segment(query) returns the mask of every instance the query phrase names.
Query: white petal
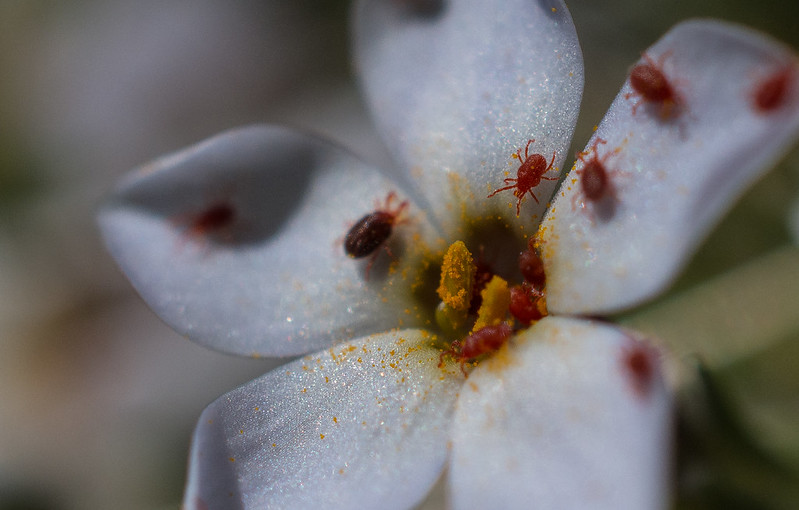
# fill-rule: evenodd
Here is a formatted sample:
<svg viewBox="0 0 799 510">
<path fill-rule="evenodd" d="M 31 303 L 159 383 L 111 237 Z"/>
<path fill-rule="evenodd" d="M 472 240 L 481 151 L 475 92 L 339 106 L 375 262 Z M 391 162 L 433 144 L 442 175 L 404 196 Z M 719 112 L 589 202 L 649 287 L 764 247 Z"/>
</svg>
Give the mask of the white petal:
<svg viewBox="0 0 799 510">
<path fill-rule="evenodd" d="M 218 399 L 205 410 L 195 431 L 185 502 L 187 509 L 248 508 L 382 508 L 409 508 L 421 500 L 439 476 L 447 457 L 447 444 L 455 397 L 464 380 L 458 369 L 443 371 L 439 367 L 439 350 L 431 346 L 430 335 L 419 330 L 406 330 L 360 339 L 290 363 Z"/>
<path fill-rule="evenodd" d="M 693 21 L 678 25 L 645 53 L 659 64 L 678 92 L 681 105 L 670 112 L 655 104 L 639 103 L 627 81 L 588 147 L 599 137 L 607 141 L 595 147 L 610 173 L 615 192 L 602 202 L 585 204 L 576 170 L 568 176 L 542 227 L 549 310 L 558 313 L 603 313 L 617 311 L 651 297 L 668 285 L 712 226 L 737 196 L 795 142 L 799 125 L 799 69 L 793 55 L 783 47 L 757 33 L 715 21 Z M 788 68 L 792 69 L 785 99 L 770 111 L 760 111 L 755 103 L 755 91 L 770 77 Z"/>
<path fill-rule="evenodd" d="M 108 247 L 145 300 L 169 325 L 199 342 L 218 349 L 248 355 L 282 356 L 317 350 L 353 336 L 422 322 L 416 305 L 409 289 L 417 276 L 407 268 L 425 247 L 423 240 L 431 238 L 424 216 L 412 205 L 402 215 L 406 221 L 395 227 L 389 242 L 392 256 L 383 249 L 370 269 L 370 257 L 355 261 L 346 255 L 342 244 L 351 225 L 383 203 L 391 190 L 399 194 L 392 207 L 405 198 L 395 184 L 337 147 L 283 129 L 263 126 L 230 131 L 138 170 L 123 183 L 111 201 L 101 211 L 100 222 Z M 231 208 L 233 213 L 207 213 L 215 208 Z M 204 226 L 199 217 L 211 214 Z"/>
<path fill-rule="evenodd" d="M 671 417 L 671 399 L 660 373 L 657 351 L 613 326 L 573 319 L 545 318 L 510 343 L 509 348 L 478 366 L 469 377 L 455 409 L 450 490 L 454 508 L 630 509 L 641 510 L 667 506 Z"/>
<path fill-rule="evenodd" d="M 555 152 L 554 168 L 562 168 L 579 110 L 583 84 L 582 55 L 570 15 L 562 1 L 531 2 L 527 0 L 468 0 L 405 2 L 385 1 L 362 1 L 356 14 L 355 53 L 368 99 L 389 148 L 416 183 L 445 227 L 452 227 L 463 219 L 464 210 L 490 215 L 500 214 L 519 225 L 534 228 L 539 222 L 557 181 L 544 180 L 534 190 L 540 205 L 529 195 L 524 199 L 521 218 L 516 220 L 516 200 L 511 189 L 487 199 L 490 192 L 504 186 L 503 179 L 515 176 L 520 163 L 510 156 L 535 138 L 529 152 L 543 154 L 549 162 Z M 417 10 L 419 5 L 440 4 L 441 8 Z"/>
</svg>

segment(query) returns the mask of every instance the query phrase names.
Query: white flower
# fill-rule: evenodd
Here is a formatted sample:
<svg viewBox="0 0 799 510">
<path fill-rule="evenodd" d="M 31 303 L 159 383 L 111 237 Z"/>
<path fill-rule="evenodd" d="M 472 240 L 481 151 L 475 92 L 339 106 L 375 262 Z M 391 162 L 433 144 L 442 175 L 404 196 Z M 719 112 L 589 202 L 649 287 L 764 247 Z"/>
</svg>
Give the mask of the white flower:
<svg viewBox="0 0 799 510">
<path fill-rule="evenodd" d="M 355 45 L 358 68 L 380 130 L 397 163 L 395 173 L 382 174 L 331 144 L 278 127 L 253 127 L 229 132 L 140 169 L 125 181 L 99 217 L 109 247 L 143 297 L 175 329 L 210 347 L 246 355 L 287 356 L 314 352 L 223 396 L 204 411 L 195 433 L 185 504 L 187 508 L 408 508 L 421 501 L 447 465 L 451 503 L 456 508 L 656 508 L 668 505 L 671 400 L 656 351 L 627 330 L 579 317 L 605 314 L 634 306 L 664 290 L 724 208 L 794 141 L 799 123 L 795 60 L 789 51 L 757 34 L 712 20 L 681 23 L 645 53 L 641 62 L 656 66 L 668 79 L 670 94 L 657 96 L 653 81 L 633 91 L 628 79 L 585 153 L 549 203 L 557 181 L 543 180 L 522 198 L 520 216 L 512 189 L 487 197 L 515 175 L 520 162 L 510 156 L 526 146 L 562 167 L 578 114 L 583 82 L 582 58 L 570 15 L 561 2 L 463 0 L 447 2 L 363 2 L 357 11 Z M 463 239 L 499 275 L 520 281 L 516 256 L 534 236 L 544 262 L 549 316 L 516 334 L 505 346 L 478 363 L 467 379 L 453 362 L 439 368 L 441 341 L 434 322 L 439 265 L 445 247 Z M 411 203 L 389 238 L 390 252 L 362 262 L 346 257 L 342 244 L 351 225 L 393 193 Z M 580 183 L 594 155 L 605 165 L 610 181 L 599 201 L 587 196 Z M 773 76 L 786 76 L 766 107 L 757 98 Z"/>
</svg>

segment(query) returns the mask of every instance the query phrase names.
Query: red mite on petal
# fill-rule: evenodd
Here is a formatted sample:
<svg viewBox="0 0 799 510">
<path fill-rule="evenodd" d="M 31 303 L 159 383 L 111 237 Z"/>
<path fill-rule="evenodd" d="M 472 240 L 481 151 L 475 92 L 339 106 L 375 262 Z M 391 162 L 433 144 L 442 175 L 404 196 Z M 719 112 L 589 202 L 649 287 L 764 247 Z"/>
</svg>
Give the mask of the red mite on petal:
<svg viewBox="0 0 799 510">
<path fill-rule="evenodd" d="M 775 111 L 781 108 L 788 100 L 796 78 L 796 69 L 792 66 L 788 65 L 776 71 L 760 80 L 752 91 L 752 96 L 751 100 L 754 108 L 758 113 L 767 114 Z"/>
<path fill-rule="evenodd" d="M 607 170 L 604 163 L 609 155 L 608 153 L 600 159 L 597 154 L 598 145 L 607 143 L 604 139 L 596 138 L 593 147 L 591 159 L 587 160 L 583 158 L 589 153 L 578 153 L 578 159 L 585 164 L 579 172 L 581 178 L 580 182 L 582 192 L 586 199 L 592 202 L 602 199 L 611 189 Z"/>
<path fill-rule="evenodd" d="M 462 341 L 452 341 L 452 348 L 441 353 L 439 367 L 443 367 L 443 359 L 445 355 L 450 355 L 454 358 L 459 361 L 462 372 L 466 375 L 465 364 L 468 360 L 478 357 L 484 354 L 498 350 L 507 340 L 513 333 L 511 326 L 506 323 L 502 323 L 498 325 L 487 326 L 476 331 L 469 335 Z"/>
<path fill-rule="evenodd" d="M 638 100 L 633 106 L 633 115 L 635 115 L 638 107 L 643 103 L 653 103 L 661 105 L 661 117 L 666 118 L 671 116 L 673 108 L 681 106 L 681 99 L 673 85 L 663 70 L 663 61 L 668 57 L 669 53 L 665 53 L 656 63 L 645 52 L 642 56 L 645 62 L 635 64 L 630 73 L 630 85 L 634 92 L 625 95 L 625 100 L 637 95 Z"/>
<path fill-rule="evenodd" d="M 590 148 L 583 152 L 579 152 L 577 156 L 583 166 L 575 171 L 579 178 L 579 190 L 572 197 L 572 211 L 578 208 L 587 210 L 592 224 L 597 216 L 606 221 L 614 216 L 617 203 L 617 190 L 614 183 L 618 177 L 629 175 L 620 169 L 609 169 L 606 163 L 607 159 L 618 151 L 610 151 L 599 157 L 599 145 L 608 143 L 605 140 L 597 137 Z M 588 204 L 592 206 L 591 210 L 586 209 Z"/>
<path fill-rule="evenodd" d="M 522 162 L 518 169 L 516 178 L 505 178 L 504 181 L 508 186 L 497 189 L 487 196 L 487 199 L 502 191 L 514 189 L 514 195 L 518 198 L 516 208 L 518 217 L 520 214 L 520 205 L 525 194 L 529 193 L 538 204 L 539 202 L 532 190 L 539 185 L 542 179 L 547 180 L 558 180 L 558 177 L 547 177 L 543 175 L 551 170 L 553 166 L 556 154 L 554 151 L 551 161 L 547 164 L 546 158 L 542 155 L 537 153 L 529 154 L 529 147 L 535 140 L 529 139 L 525 148 L 525 155 L 522 159 L 520 147 L 514 155 Z"/>
<path fill-rule="evenodd" d="M 237 210 L 230 202 L 224 201 L 219 201 L 213 203 L 198 213 L 182 214 L 170 221 L 183 230 L 183 242 L 192 240 L 204 244 L 209 236 L 220 234 L 225 229 L 231 226 L 237 220 Z"/>
<path fill-rule="evenodd" d="M 621 365 L 630 383 L 635 394 L 641 398 L 646 398 L 650 393 L 655 380 L 659 365 L 658 354 L 654 348 L 640 341 L 631 339 L 630 344 L 622 349 L 622 354 Z"/>
<path fill-rule="evenodd" d="M 237 213 L 231 204 L 224 202 L 219 202 L 211 206 L 196 217 L 191 226 L 191 231 L 200 234 L 211 232 L 227 226 L 233 222 Z"/>
<path fill-rule="evenodd" d="M 519 256 L 519 269 L 524 279 L 523 283 L 510 289 L 510 299 L 509 312 L 522 324 L 527 325 L 542 318 L 546 313 L 546 308 L 543 301 L 546 282 L 546 278 L 543 261 L 536 250 L 534 240 L 530 238 L 526 251 L 521 252 Z"/>
</svg>

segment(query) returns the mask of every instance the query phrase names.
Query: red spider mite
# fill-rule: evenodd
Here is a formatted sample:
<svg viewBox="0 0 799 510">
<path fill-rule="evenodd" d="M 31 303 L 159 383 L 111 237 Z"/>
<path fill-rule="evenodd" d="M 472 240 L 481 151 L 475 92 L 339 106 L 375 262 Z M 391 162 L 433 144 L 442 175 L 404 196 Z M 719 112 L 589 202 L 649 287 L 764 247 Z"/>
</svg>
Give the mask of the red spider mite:
<svg viewBox="0 0 799 510">
<path fill-rule="evenodd" d="M 491 197 L 502 191 L 514 189 L 514 195 L 518 198 L 516 208 L 518 217 L 520 214 L 520 205 L 525 194 L 529 193 L 538 204 L 539 202 L 532 189 L 539 185 L 542 179 L 549 180 L 558 180 L 558 177 L 547 177 L 543 175 L 551 170 L 553 166 L 556 153 L 554 152 L 551 160 L 548 165 L 544 156 L 537 153 L 530 155 L 528 151 L 529 147 L 536 140 L 530 139 L 525 147 L 525 155 L 523 159 L 521 156 L 521 148 L 519 148 L 515 154 L 518 159 L 522 162 L 518 169 L 516 178 L 505 178 L 504 182 L 509 185 L 498 189 L 489 194 L 487 198 Z"/>
<path fill-rule="evenodd" d="M 578 153 L 578 159 L 585 165 L 577 172 L 580 177 L 581 191 L 588 201 L 595 202 L 603 198 L 607 193 L 611 192 L 611 184 L 609 180 L 608 172 L 605 166 L 605 161 L 611 154 L 606 154 L 601 158 L 598 157 L 598 144 L 606 144 L 606 140 L 597 137 L 590 151 Z M 591 158 L 587 160 L 583 158 L 590 152 L 593 154 Z"/>
<path fill-rule="evenodd" d="M 527 249 L 520 253 L 518 261 L 520 271 L 525 281 L 541 292 L 545 286 L 545 274 L 543 261 L 535 248 L 533 239 L 529 239 Z"/>
<path fill-rule="evenodd" d="M 654 348 L 639 341 L 632 340 L 630 344 L 622 349 L 622 357 L 621 361 L 622 367 L 632 385 L 633 391 L 640 397 L 644 397 L 648 396 L 655 380 L 658 363 L 657 352 Z"/>
<path fill-rule="evenodd" d="M 510 300 L 509 311 L 518 321 L 527 326 L 534 321 L 540 320 L 544 315 L 538 307 L 537 303 L 543 296 L 543 292 L 537 289 L 533 286 L 525 282 L 522 285 L 511 287 L 510 292 Z"/>
<path fill-rule="evenodd" d="M 224 201 L 219 201 L 211 204 L 199 213 L 187 215 L 182 215 L 173 222 L 183 227 L 183 234 L 186 239 L 201 239 L 206 238 L 211 235 L 218 234 L 224 229 L 228 227 L 236 220 L 237 212 L 235 208 L 230 202 Z"/>
<path fill-rule="evenodd" d="M 586 151 L 576 154 L 583 167 L 575 171 L 580 179 L 580 189 L 572 197 L 572 211 L 580 204 L 580 208 L 585 208 L 586 202 L 593 203 L 595 208 L 591 215 L 591 220 L 593 224 L 593 212 L 607 219 L 613 214 L 614 202 L 602 202 L 606 199 L 616 201 L 616 189 L 614 185 L 614 177 L 627 175 L 626 172 L 617 169 L 609 170 L 606 165 L 606 161 L 614 152 L 609 152 L 600 157 L 598 153 L 598 144 L 606 144 L 605 140 L 597 137 L 591 147 Z M 590 153 L 591 157 L 587 158 Z"/>
<path fill-rule="evenodd" d="M 779 108 L 785 103 L 788 98 L 790 90 L 795 80 L 796 71 L 793 66 L 788 65 L 770 74 L 758 82 L 752 91 L 752 103 L 756 111 L 760 113 L 769 113 Z"/>
<path fill-rule="evenodd" d="M 506 322 L 501 324 L 492 326 L 487 326 L 478 330 L 471 334 L 461 341 L 456 340 L 452 342 L 450 349 L 441 353 L 440 358 L 439 368 L 443 366 L 443 359 L 445 355 L 450 355 L 459 361 L 462 372 L 467 375 L 465 368 L 465 363 L 469 360 L 499 349 L 513 333 L 512 328 Z"/>
<path fill-rule="evenodd" d="M 633 106 L 633 115 L 635 115 L 638 107 L 643 103 L 659 103 L 661 107 L 661 117 L 666 118 L 671 115 L 673 107 L 679 106 L 681 100 L 676 90 L 663 71 L 663 62 L 671 52 L 667 52 L 656 62 L 645 53 L 641 55 L 646 62 L 635 64 L 630 73 L 630 82 L 633 92 L 625 95 L 625 100 L 637 94 L 639 99 Z"/>
<path fill-rule="evenodd" d="M 399 217 L 408 205 L 408 201 L 402 201 L 395 209 L 391 209 L 391 204 L 396 198 L 396 193 L 392 191 L 388 194 L 383 207 L 365 215 L 353 225 L 346 235 L 344 242 L 344 247 L 346 254 L 355 259 L 362 258 L 374 253 L 373 257 L 368 266 L 366 272 L 367 276 L 375 257 L 379 252 L 375 253 L 378 248 L 391 236 L 394 226 L 400 222 Z"/>
</svg>

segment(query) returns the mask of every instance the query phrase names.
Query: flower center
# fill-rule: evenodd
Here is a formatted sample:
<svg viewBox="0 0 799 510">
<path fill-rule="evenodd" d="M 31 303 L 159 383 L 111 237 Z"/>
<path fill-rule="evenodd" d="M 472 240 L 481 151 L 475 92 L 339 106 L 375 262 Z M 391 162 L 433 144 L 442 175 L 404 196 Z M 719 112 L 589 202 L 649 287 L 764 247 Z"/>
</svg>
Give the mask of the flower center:
<svg viewBox="0 0 799 510">
<path fill-rule="evenodd" d="M 436 310 L 435 319 L 442 332 L 453 339 L 450 349 L 442 353 L 442 364 L 444 355 L 450 355 L 460 362 L 465 374 L 464 363 L 495 351 L 516 331 L 524 329 L 547 314 L 544 294 L 545 282 L 542 262 L 535 249 L 533 242 L 528 243 L 527 249 L 519 255 L 519 269 L 525 281 L 511 287 L 506 280 L 493 273 L 486 262 L 476 261 L 464 242 L 456 241 L 450 245 L 443 259 L 439 286 L 437 292 L 441 301 Z"/>
</svg>

